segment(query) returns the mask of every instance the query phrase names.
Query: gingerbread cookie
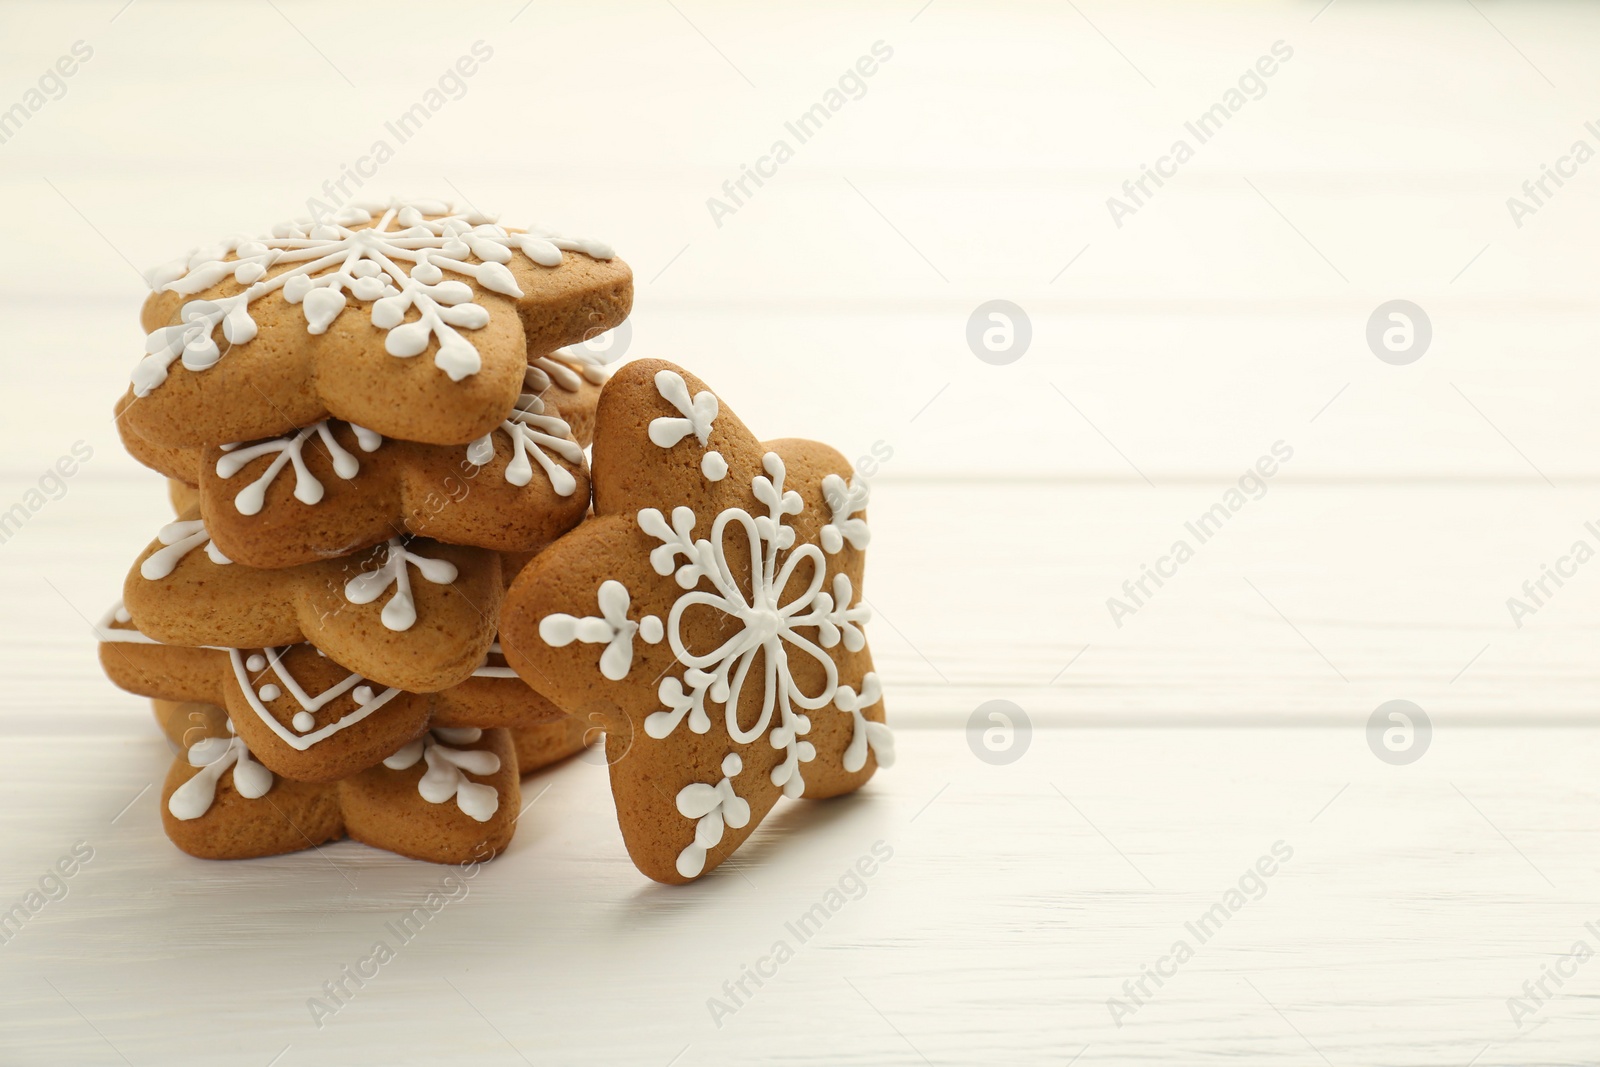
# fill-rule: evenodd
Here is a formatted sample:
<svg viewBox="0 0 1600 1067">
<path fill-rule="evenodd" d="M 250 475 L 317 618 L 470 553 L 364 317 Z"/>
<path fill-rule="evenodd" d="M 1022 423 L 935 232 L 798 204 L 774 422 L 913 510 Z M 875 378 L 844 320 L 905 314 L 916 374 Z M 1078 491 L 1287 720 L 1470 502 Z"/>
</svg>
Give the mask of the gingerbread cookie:
<svg viewBox="0 0 1600 1067">
<path fill-rule="evenodd" d="M 442 863 L 488 859 L 504 849 L 512 837 L 521 804 L 516 756 L 507 730 L 433 730 L 402 747 L 376 766 L 338 782 L 310 783 L 281 778 L 253 759 L 250 749 L 228 724 L 223 731 L 189 740 L 169 771 L 162 793 L 162 821 L 167 835 L 181 850 L 204 859 L 236 859 L 281 854 L 315 846 L 346 836 L 408 857 Z"/>
<path fill-rule="evenodd" d="M 496 645 L 469 679 L 439 693 L 419 694 L 377 685 L 305 644 L 258 648 L 194 647 L 164 644 L 143 633 L 120 604 L 98 626 L 101 665 L 113 684 L 140 695 L 171 701 L 197 701 L 224 706 L 241 737 L 258 759 L 278 775 L 301 781 L 333 781 L 365 770 L 421 735 L 429 726 L 451 728 L 526 726 L 559 720 L 564 714 L 547 700 L 529 690 L 502 661 Z"/>
<path fill-rule="evenodd" d="M 589 477 L 583 452 L 554 408 L 532 394 L 525 394 L 519 407 L 486 436 L 466 446 L 438 446 L 385 438 L 357 426 L 328 420 L 267 441 L 196 448 L 155 445 L 130 430 L 125 408 L 117 420 L 126 446 L 136 459 L 170 477 L 198 487 L 201 515 L 224 556 L 253 567 L 282 568 L 348 554 L 407 532 L 454 544 L 511 552 L 534 551 L 580 521 L 588 506 Z"/>
<path fill-rule="evenodd" d="M 865 519 L 866 491 L 843 456 L 826 446 L 796 439 L 761 443 L 699 379 L 666 362 L 646 360 L 626 365 L 607 383 L 598 406 L 593 459 L 594 515 L 532 560 L 513 583 L 502 610 L 501 637 L 508 661 L 530 686 L 575 715 L 602 715 L 618 818 L 629 853 L 642 872 L 662 882 L 685 883 L 714 868 L 744 841 L 781 796 L 828 797 L 856 789 L 893 758 L 893 738 L 884 721 L 881 687 L 861 627 L 871 612 L 858 598 L 869 531 Z"/>
<path fill-rule="evenodd" d="M 136 434 L 158 444 L 192 446 L 278 436 L 332 417 L 363 426 L 385 436 L 442 444 L 466 444 L 492 431 L 516 405 L 531 361 L 620 324 L 632 304 L 632 272 L 603 243 L 563 238 L 545 229 L 510 230 L 484 214 L 455 211 L 440 201 L 349 207 L 330 220 L 285 222 L 260 238 L 233 237 L 152 272 L 143 316 L 146 355 L 133 372 L 126 417 Z"/>
<path fill-rule="evenodd" d="M 205 524 L 192 512 L 165 526 L 137 560 L 125 580 L 123 601 L 148 636 L 167 644 L 265 647 L 308 642 L 370 680 L 415 692 L 434 692 L 466 680 L 484 661 L 494 637 L 503 588 L 499 557 L 490 551 L 395 537 L 369 553 L 277 570 L 251 568 L 228 560 L 210 539 Z"/>
</svg>

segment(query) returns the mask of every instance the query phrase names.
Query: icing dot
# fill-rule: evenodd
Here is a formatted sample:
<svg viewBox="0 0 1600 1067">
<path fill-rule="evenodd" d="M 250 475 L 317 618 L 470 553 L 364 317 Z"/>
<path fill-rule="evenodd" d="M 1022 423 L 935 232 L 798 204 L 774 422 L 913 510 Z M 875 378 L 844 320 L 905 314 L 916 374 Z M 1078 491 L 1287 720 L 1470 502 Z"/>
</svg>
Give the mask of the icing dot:
<svg viewBox="0 0 1600 1067">
<path fill-rule="evenodd" d="M 737 753 L 730 753 L 725 758 L 721 766 L 722 772 L 725 777 L 731 778 L 736 776 L 742 771 L 742 761 L 740 757 Z"/>
<path fill-rule="evenodd" d="M 281 690 L 275 685 L 269 683 L 261 687 L 258 692 L 260 699 L 264 701 L 270 701 L 278 699 L 281 695 Z"/>
<path fill-rule="evenodd" d="M 728 465 L 723 456 L 718 451 L 708 451 L 702 458 L 701 467 L 703 475 L 707 480 L 715 482 L 723 479 L 728 474 Z"/>
<path fill-rule="evenodd" d="M 355 688 L 352 694 L 356 702 L 360 705 L 364 705 L 371 702 L 374 697 L 374 692 L 370 686 L 363 685 Z"/>
<path fill-rule="evenodd" d="M 119 607 L 115 613 L 115 620 L 120 623 L 129 623 L 131 620 L 131 613 L 124 607 Z"/>
<path fill-rule="evenodd" d="M 253 672 L 263 670 L 266 666 L 267 662 L 264 656 L 260 654 L 253 654 L 247 659 L 246 664 L 247 669 Z"/>
<path fill-rule="evenodd" d="M 659 616 L 649 615 L 640 621 L 640 635 L 648 644 L 658 644 L 664 637 L 664 626 Z"/>
<path fill-rule="evenodd" d="M 309 731 L 315 726 L 315 718 L 310 712 L 302 710 L 293 717 L 292 722 L 293 728 L 302 733 Z"/>
</svg>

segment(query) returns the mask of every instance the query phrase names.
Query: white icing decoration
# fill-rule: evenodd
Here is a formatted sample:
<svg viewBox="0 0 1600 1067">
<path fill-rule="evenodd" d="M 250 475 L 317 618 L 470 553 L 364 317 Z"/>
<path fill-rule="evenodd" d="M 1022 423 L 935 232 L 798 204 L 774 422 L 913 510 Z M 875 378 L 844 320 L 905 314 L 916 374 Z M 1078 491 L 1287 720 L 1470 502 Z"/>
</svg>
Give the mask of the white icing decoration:
<svg viewBox="0 0 1600 1067">
<path fill-rule="evenodd" d="M 685 381 L 681 375 L 671 370 L 663 370 L 656 373 L 654 380 L 658 393 L 678 411 L 681 417 L 664 416 L 653 419 L 648 428 L 648 436 L 653 443 L 662 448 L 672 448 L 692 433 L 702 447 L 708 443 L 719 408 L 717 397 L 708 390 L 703 390 L 691 398 Z M 725 458 L 717 450 L 709 450 L 701 457 L 701 472 L 708 481 L 717 482 L 726 477 L 729 468 Z"/>
<path fill-rule="evenodd" d="M 233 502 L 241 514 L 249 516 L 259 513 L 264 504 L 265 493 L 286 464 L 292 464 L 295 475 L 294 497 L 302 503 L 314 506 L 324 495 L 324 486 L 310 471 L 304 460 L 304 448 L 313 433 L 323 442 L 331 458 L 334 474 L 343 480 L 351 480 L 359 472 L 360 464 L 356 457 L 341 446 L 333 434 L 330 420 L 323 420 L 284 436 L 254 444 L 236 443 L 223 445 L 224 454 L 216 462 L 216 475 L 228 480 L 256 458 L 273 453 L 278 454 L 257 480 L 238 492 Z M 362 451 L 370 453 L 382 444 L 382 437 L 374 432 L 350 423 Z"/>
<path fill-rule="evenodd" d="M 574 347 L 560 349 L 548 356 L 537 357 L 531 360 L 525 374 L 525 385 L 529 392 L 543 392 L 553 384 L 568 392 L 577 392 L 584 381 L 601 386 L 609 379 L 609 372 L 595 354 Z"/>
<path fill-rule="evenodd" d="M 864 602 L 850 607 L 853 596 L 853 586 L 848 576 L 842 573 L 833 575 L 832 594 L 819 594 L 819 639 L 822 646 L 830 648 L 842 641 L 847 651 L 859 653 L 865 646 L 865 637 L 859 626 L 871 620 L 872 611 Z"/>
<path fill-rule="evenodd" d="M 282 694 L 278 686 L 269 683 L 260 687 L 258 691 L 258 695 L 262 701 L 270 701 L 278 699 Z"/>
<path fill-rule="evenodd" d="M 799 711 L 817 710 L 834 701 L 838 669 L 823 649 L 839 644 L 866 615 L 866 608 L 850 609 L 823 590 L 827 565 L 823 551 L 812 543 L 795 548 L 795 531 L 784 522 L 805 508 L 800 493 L 784 490 L 785 465 L 775 452 L 762 457 L 767 475 L 752 479 L 752 491 L 769 513 L 756 518 L 741 508 L 724 509 L 712 522 L 709 539 L 692 540 L 695 515 L 687 506 L 674 509 L 671 527 L 657 509 L 643 509 L 637 517 L 641 530 L 664 543 L 651 553 L 651 563 L 659 575 L 672 574 L 679 554 L 688 560 L 676 572 L 677 584 L 689 591 L 678 597 L 667 618 L 667 637 L 677 660 L 688 668 L 683 677 L 663 677 L 657 693 L 666 710 L 650 714 L 643 723 L 648 736 L 667 738 L 687 716 L 692 732 L 707 733 L 711 725 L 706 699 L 723 704 L 726 734 L 735 744 L 748 744 L 764 734 L 774 748 L 784 750 L 786 759 L 772 771 L 771 781 L 793 799 L 805 790 L 800 764 L 815 758 L 815 746 L 801 738 L 810 731 L 810 720 Z M 697 656 L 686 647 L 681 626 L 684 612 L 692 607 L 707 607 L 723 614 L 738 630 L 712 652 Z M 740 700 L 757 652 L 763 653 L 764 677 L 759 682 L 762 709 L 752 728 L 741 728 Z M 825 680 L 820 693 L 807 695 L 798 688 L 787 662 L 790 648 L 809 656 L 823 668 Z M 750 591 L 740 590 L 727 557 L 729 527 L 742 531 L 750 554 Z M 811 582 L 789 604 L 779 599 L 803 562 L 811 566 Z M 807 627 L 818 628 L 817 643 L 798 632 Z M 835 592 L 850 595 L 849 583 L 835 582 Z M 696 588 L 703 577 L 711 583 L 711 591 Z"/>
<path fill-rule="evenodd" d="M 204 545 L 207 556 L 216 564 L 226 565 L 232 562 L 215 546 L 202 520 L 184 520 L 166 524 L 158 531 L 157 538 L 164 547 L 151 554 L 140 565 L 140 575 L 147 580 L 159 580 L 169 576 L 180 561 L 196 548 Z"/>
<path fill-rule="evenodd" d="M 664 543 L 651 552 L 650 558 L 653 568 L 663 576 L 672 572 L 676 555 L 683 554 L 687 560 L 677 571 L 675 579 L 680 587 L 687 589 L 695 587 L 704 572 L 700 567 L 698 550 L 692 535 L 695 518 L 693 510 L 680 505 L 673 510 L 671 527 L 658 509 L 645 509 L 640 512 L 637 519 L 642 530 Z"/>
<path fill-rule="evenodd" d="M 257 653 L 248 657 L 246 661 L 246 666 L 249 671 L 258 672 L 265 669 L 267 662 L 264 656 Z"/>
<path fill-rule="evenodd" d="M 859 771 L 864 767 L 869 746 L 880 767 L 891 767 L 895 758 L 893 733 L 886 724 L 867 720 L 862 713 L 882 700 L 882 689 L 877 673 L 869 671 L 863 677 L 861 691 L 858 695 L 851 686 L 841 684 L 834 697 L 834 707 L 853 716 L 853 733 L 851 742 L 843 753 L 842 764 L 845 770 L 852 773 Z"/>
<path fill-rule="evenodd" d="M 686 818 L 697 820 L 694 839 L 677 857 L 676 870 L 685 878 L 695 878 L 703 871 L 707 852 L 721 842 L 725 825 L 737 829 L 749 824 L 750 810 L 748 802 L 737 796 L 731 780 L 742 771 L 742 761 L 737 753 L 729 753 L 721 763 L 722 778 L 715 785 L 692 783 L 682 788 L 676 796 L 676 808 Z"/>
<path fill-rule="evenodd" d="M 843 479 L 834 473 L 823 477 L 822 488 L 824 498 L 832 513 L 831 521 L 821 529 L 819 541 L 830 555 L 839 552 L 846 541 L 855 549 L 864 550 L 870 541 L 870 531 L 865 519 L 851 517 L 857 512 L 864 511 L 868 503 L 869 487 L 865 482 L 858 483 L 853 475 L 847 487 Z"/>
<path fill-rule="evenodd" d="M 269 770 L 251 759 L 249 750 L 242 739 L 235 735 L 230 721 L 228 737 L 207 737 L 188 748 L 187 761 L 191 766 L 201 768 L 199 772 L 174 790 L 168 800 L 168 810 L 177 819 L 187 821 L 202 817 L 214 803 L 216 788 L 223 774 L 231 767 L 234 787 L 240 796 L 252 800 L 264 796 L 272 787 L 275 779 Z"/>
<path fill-rule="evenodd" d="M 426 760 L 426 769 L 418 783 L 418 792 L 429 803 L 442 804 L 454 797 L 460 811 L 479 822 L 486 822 L 498 811 L 500 797 L 495 787 L 469 780 L 465 774 L 490 775 L 499 771 L 502 762 L 495 753 L 484 750 L 452 747 L 477 742 L 483 732 L 475 728 L 434 728 L 424 737 L 409 743 L 382 762 L 384 766 L 393 770 L 407 770 L 421 760 Z"/>
<path fill-rule="evenodd" d="M 340 719 L 313 732 L 306 732 L 301 715 L 312 716 L 312 726 L 315 712 L 362 683 L 362 677 L 355 673 L 314 697 L 305 691 L 282 663 L 285 648 L 268 648 L 263 650 L 267 660 L 266 669 L 271 671 L 299 706 L 293 718 L 293 724 L 299 732 L 299 736 L 285 728 L 262 702 L 246 672 L 246 660 L 240 649 L 227 649 L 236 681 L 247 702 L 260 720 L 286 744 L 298 751 L 306 751 L 315 744 L 357 723 L 386 704 L 402 691 L 394 687 L 374 695 L 370 687 L 362 685 L 354 695 L 358 707 Z"/>
<path fill-rule="evenodd" d="M 611 259 L 615 253 L 602 242 L 566 238 L 538 225 L 516 234 L 497 224 L 494 215 L 454 211 L 443 202 L 416 201 L 348 206 L 327 222 L 299 220 L 275 226 L 270 237 L 232 237 L 149 274 L 151 287 L 190 297 L 231 277 L 246 288 L 234 296 L 186 302 L 179 311 L 180 324 L 157 329 L 146 337 L 146 353 L 132 374 L 135 395 L 143 398 L 165 381 L 174 360 L 194 371 L 206 369 L 223 358 L 212 335 L 219 325 L 230 346 L 249 343 L 259 330 L 248 309 L 251 303 L 279 289 L 287 302 L 301 304 L 310 334 L 323 334 L 348 304 L 345 293 L 370 304 L 371 325 L 386 332 L 385 348 L 393 357 L 414 357 L 438 340 L 434 363 L 454 382 L 476 373 L 482 364 L 478 351 L 458 330 L 479 330 L 490 322 L 490 312 L 475 301 L 473 287 L 445 273 L 472 278 L 484 289 L 517 298 L 524 295 L 507 265 L 516 250 L 543 267 L 560 265 L 563 251 L 579 251 L 598 259 Z M 268 279 L 270 269 L 287 263 L 298 266 Z"/>
<path fill-rule="evenodd" d="M 663 449 L 673 447 L 692 432 L 703 447 L 708 441 L 719 407 L 717 397 L 708 390 L 703 390 L 691 399 L 686 382 L 678 372 L 663 369 L 655 375 L 654 381 L 659 394 L 677 409 L 682 417 L 662 416 L 651 421 L 648 432 L 651 441 Z"/>
<path fill-rule="evenodd" d="M 387 541 L 385 560 L 377 570 L 359 573 L 345 584 L 344 595 L 351 604 L 362 605 L 372 603 L 392 585 L 396 591 L 381 611 L 380 617 L 384 626 L 393 631 L 406 631 L 416 622 L 417 614 L 407 566 L 414 566 L 426 581 L 432 584 L 447 585 L 455 581 L 459 573 L 455 565 L 446 560 L 421 556 L 410 551 L 399 537 Z"/>
<path fill-rule="evenodd" d="M 598 662 L 602 676 L 617 682 L 626 677 L 631 667 L 633 652 L 633 639 L 636 634 L 650 644 L 659 644 L 665 633 L 660 617 L 649 615 L 637 622 L 627 618 L 632 601 L 626 587 L 617 580 L 605 580 L 598 589 L 597 600 L 602 616 L 577 617 L 563 613 L 550 614 L 539 622 L 539 635 L 550 647 L 563 647 L 576 640 L 586 643 L 607 645 Z"/>
<path fill-rule="evenodd" d="M 490 666 L 489 661 L 489 654 L 504 655 L 500 642 L 496 639 L 490 646 L 482 664 L 473 671 L 472 677 L 495 678 L 505 679 L 518 677 L 515 671 L 508 666 Z"/>
<path fill-rule="evenodd" d="M 554 491 L 561 496 L 570 496 L 576 491 L 576 480 L 572 474 L 549 458 L 544 449 L 553 449 L 570 463 L 581 463 L 584 451 L 570 437 L 570 426 L 557 416 L 544 414 L 544 402 L 534 393 L 522 393 L 517 407 L 498 429 L 507 434 L 512 443 L 513 455 L 504 472 L 505 480 L 512 485 L 525 486 L 532 481 L 531 455 L 543 469 Z M 469 463 L 481 467 L 487 465 L 494 457 L 493 431 L 467 445 L 466 457 Z"/>
</svg>

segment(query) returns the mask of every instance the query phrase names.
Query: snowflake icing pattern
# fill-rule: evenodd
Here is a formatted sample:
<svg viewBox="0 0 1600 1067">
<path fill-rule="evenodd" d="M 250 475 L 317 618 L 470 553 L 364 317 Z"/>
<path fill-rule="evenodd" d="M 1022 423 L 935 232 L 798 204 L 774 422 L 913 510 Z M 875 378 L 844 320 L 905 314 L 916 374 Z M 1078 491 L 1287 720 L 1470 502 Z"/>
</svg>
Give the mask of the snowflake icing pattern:
<svg viewBox="0 0 1600 1067">
<path fill-rule="evenodd" d="M 301 220 L 277 225 L 266 238 L 232 237 L 150 273 L 151 287 L 190 297 L 231 277 L 246 289 L 235 295 L 214 300 L 190 300 L 180 308 L 178 324 L 160 328 L 146 336 L 146 354 L 131 375 L 135 396 L 145 397 L 165 381 L 172 363 L 180 359 L 187 370 L 200 371 L 216 364 L 223 354 L 212 335 L 219 325 L 229 345 L 246 344 L 259 330 L 248 309 L 253 302 L 279 289 L 288 303 L 301 304 L 310 334 L 323 334 L 347 305 L 347 295 L 371 303 L 371 323 L 386 332 L 385 350 L 402 359 L 419 355 L 437 338 L 435 364 L 454 382 L 476 373 L 482 364 L 478 351 L 458 330 L 479 330 L 489 322 L 489 311 L 475 302 L 472 286 L 446 273 L 474 279 L 481 288 L 515 298 L 524 296 L 507 264 L 518 251 L 543 267 L 559 266 L 564 251 L 579 251 L 598 259 L 611 259 L 615 252 L 602 242 L 566 238 L 538 225 L 517 233 L 496 224 L 496 217 L 472 211 L 456 212 L 444 202 L 412 202 L 348 207 L 327 221 Z M 270 269 L 283 264 L 300 264 L 269 279 Z"/>
<path fill-rule="evenodd" d="M 752 479 L 754 497 L 768 508 L 766 515 L 754 516 L 739 507 L 724 509 L 712 523 L 709 539 L 693 540 L 694 512 L 688 507 L 675 507 L 670 525 L 659 509 L 643 509 L 637 517 L 641 530 L 663 543 L 651 553 L 652 567 L 661 575 L 673 574 L 685 593 L 676 599 L 666 621 L 666 637 L 676 658 L 688 668 L 682 678 L 666 677 L 657 692 L 666 709 L 646 717 L 645 732 L 657 740 L 669 736 L 686 717 L 691 731 L 704 734 L 712 727 L 705 700 L 723 704 L 727 735 L 737 744 L 748 744 L 765 735 L 774 748 L 785 751 L 785 759 L 771 773 L 771 782 L 792 799 L 805 790 L 800 764 L 815 758 L 815 747 L 804 738 L 811 726 L 807 713 L 830 705 L 838 693 L 838 669 L 825 650 L 843 642 L 854 651 L 863 645 L 858 625 L 871 615 L 866 606 L 849 607 L 852 591 L 847 576 L 835 575 L 832 594 L 824 590 L 828 567 L 822 549 L 811 543 L 794 548 L 796 535 L 785 519 L 804 510 L 800 493 L 784 490 L 785 467 L 779 455 L 769 452 L 762 459 L 767 475 Z M 708 607 L 723 614 L 738 631 L 711 653 L 696 656 L 683 644 L 682 617 L 691 607 Z M 740 727 L 740 704 L 757 653 L 764 658 L 760 716 L 750 729 Z M 790 651 L 813 658 L 826 673 L 822 692 L 808 695 L 797 685 L 789 666 Z M 741 589 L 728 563 L 726 539 L 742 531 L 750 550 L 750 590 Z M 787 585 L 803 563 L 811 566 L 810 583 L 788 603 L 779 602 Z M 814 629 L 815 640 L 799 632 Z M 712 589 L 698 588 L 704 579 Z"/>
</svg>

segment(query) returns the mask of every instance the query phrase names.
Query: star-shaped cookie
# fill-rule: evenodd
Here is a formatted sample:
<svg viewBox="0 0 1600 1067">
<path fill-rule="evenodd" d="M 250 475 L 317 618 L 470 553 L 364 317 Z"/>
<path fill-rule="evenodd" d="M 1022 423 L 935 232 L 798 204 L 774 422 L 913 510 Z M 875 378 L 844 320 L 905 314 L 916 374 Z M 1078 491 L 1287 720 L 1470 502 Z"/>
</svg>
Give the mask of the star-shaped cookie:
<svg viewBox="0 0 1600 1067">
<path fill-rule="evenodd" d="M 347 207 L 329 218 L 286 222 L 261 235 L 231 237 L 151 273 L 152 294 L 144 306 L 145 354 L 133 370 L 125 416 L 139 435 L 157 444 L 191 446 L 276 436 L 333 416 L 388 436 L 439 444 L 466 444 L 492 431 L 516 407 L 532 362 L 622 323 L 632 303 L 630 269 L 602 242 L 565 238 L 541 227 L 507 228 L 490 216 L 435 201 L 400 201 Z"/>
<path fill-rule="evenodd" d="M 893 736 L 883 722 L 882 692 L 861 627 L 871 614 L 859 595 L 868 530 L 864 515 L 867 493 L 842 455 L 825 445 L 803 440 L 759 441 L 696 376 L 661 360 L 641 360 L 621 368 L 601 392 L 592 465 L 594 515 L 534 558 L 513 583 L 502 609 L 501 638 L 508 663 L 536 690 L 573 714 L 597 716 L 607 727 L 606 747 L 618 817 L 629 855 L 644 874 L 669 884 L 689 881 L 716 867 L 746 839 L 781 796 L 819 798 L 853 791 L 893 758 Z"/>
</svg>

